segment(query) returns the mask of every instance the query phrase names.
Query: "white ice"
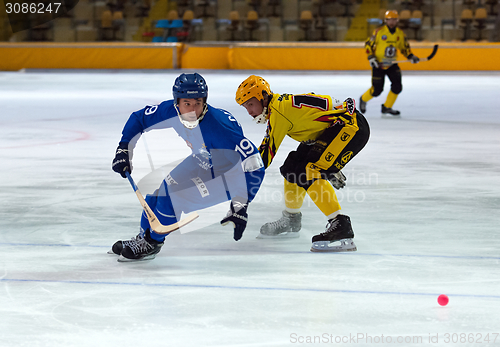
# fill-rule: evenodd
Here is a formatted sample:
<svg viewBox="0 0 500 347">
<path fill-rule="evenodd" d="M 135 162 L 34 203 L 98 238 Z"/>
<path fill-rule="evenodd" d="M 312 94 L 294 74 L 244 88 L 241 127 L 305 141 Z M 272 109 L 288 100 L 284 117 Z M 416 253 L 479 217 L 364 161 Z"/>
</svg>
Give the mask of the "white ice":
<svg viewBox="0 0 500 347">
<path fill-rule="evenodd" d="M 309 252 L 311 236 L 323 231 L 327 220 L 308 199 L 303 206 L 303 227 L 297 240 L 256 240 L 261 224 L 279 218 L 283 207 L 280 165 L 297 143 L 289 138 L 284 142 L 254 202 L 249 206 L 249 223 L 242 240 L 234 242 L 231 227 L 217 224 L 229 208 L 226 203 L 202 212 L 187 232 L 171 234 L 155 260 L 136 263 L 119 263 L 116 256 L 105 254 L 115 241 L 137 235 L 141 207 L 128 182 L 111 170 L 111 163 L 126 120 L 132 111 L 171 98 L 171 86 L 180 71 L 156 72 L 0 72 L 0 346 L 184 346 L 308 346 L 312 345 L 393 346 L 500 346 L 500 113 L 500 73 L 410 73 L 403 71 L 403 90 L 394 107 L 402 111 L 402 119 L 380 119 L 380 109 L 389 89 L 388 80 L 383 95 L 368 102 L 367 118 L 372 130 L 368 146 L 343 170 L 348 178 L 347 187 L 337 193 L 345 214 L 351 216 L 358 252 L 321 254 Z M 254 124 L 233 98 L 237 85 L 253 72 L 265 76 L 275 92 L 331 94 L 339 99 L 358 98 L 370 85 L 370 73 L 236 71 L 232 72 L 200 71 L 209 83 L 209 103 L 232 112 L 253 142 L 259 145 L 266 127 Z M 147 133 L 147 144 L 155 167 L 168 166 L 190 152 L 174 133 Z M 137 181 L 151 170 L 144 143 L 140 142 L 134 156 L 134 175 Z M 443 308 L 437 304 L 438 294 L 447 294 L 451 302 Z"/>
</svg>

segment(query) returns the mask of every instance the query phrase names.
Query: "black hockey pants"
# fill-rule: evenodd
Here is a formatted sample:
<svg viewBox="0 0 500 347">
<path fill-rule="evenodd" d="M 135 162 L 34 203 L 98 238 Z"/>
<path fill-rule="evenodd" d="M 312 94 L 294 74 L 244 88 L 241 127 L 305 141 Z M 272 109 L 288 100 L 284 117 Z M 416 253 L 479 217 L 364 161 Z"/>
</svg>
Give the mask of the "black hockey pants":
<svg viewBox="0 0 500 347">
<path fill-rule="evenodd" d="M 387 69 L 377 68 L 372 68 L 372 96 L 375 97 L 379 96 L 382 92 L 384 88 L 385 76 L 387 76 L 391 82 L 391 91 L 395 94 L 401 93 L 402 89 L 402 82 L 401 71 L 398 65 L 396 63 Z"/>
</svg>

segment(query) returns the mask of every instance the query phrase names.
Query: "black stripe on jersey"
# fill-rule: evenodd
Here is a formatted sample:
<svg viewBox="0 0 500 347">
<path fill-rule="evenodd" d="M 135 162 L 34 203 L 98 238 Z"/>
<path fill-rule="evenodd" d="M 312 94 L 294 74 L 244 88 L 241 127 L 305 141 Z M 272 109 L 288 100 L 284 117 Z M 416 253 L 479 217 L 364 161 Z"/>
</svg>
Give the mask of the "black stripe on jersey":
<svg viewBox="0 0 500 347">
<path fill-rule="evenodd" d="M 261 155 L 262 159 L 264 163 L 264 167 L 267 169 L 274 157 L 276 152 L 276 148 L 274 142 L 272 142 L 272 147 L 270 147 L 271 139 L 269 133 L 270 135 L 271 130 L 271 126 L 270 122 L 268 122 L 265 136 L 259 147 L 259 151 Z"/>
<path fill-rule="evenodd" d="M 293 107 L 298 108 L 302 108 L 302 106 L 306 106 L 324 111 L 328 110 L 328 99 L 319 97 L 320 96 L 304 95 L 293 95 L 292 99 L 292 103 Z"/>
</svg>

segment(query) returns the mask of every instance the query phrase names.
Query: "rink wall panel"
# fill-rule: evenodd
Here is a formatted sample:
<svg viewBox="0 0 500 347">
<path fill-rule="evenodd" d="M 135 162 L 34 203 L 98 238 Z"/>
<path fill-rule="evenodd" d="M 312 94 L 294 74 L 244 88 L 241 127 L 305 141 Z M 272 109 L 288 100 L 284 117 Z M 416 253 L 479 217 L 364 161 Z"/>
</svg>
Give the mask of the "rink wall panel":
<svg viewBox="0 0 500 347">
<path fill-rule="evenodd" d="M 0 43 L 0 70 L 13 71 L 24 69 L 171 69 L 182 68 L 186 69 L 281 70 L 370 70 L 363 42 L 347 43 L 234 43 L 218 43 L 213 42 L 192 44 L 169 43 L 15 43 Z M 500 71 L 500 43 L 439 43 L 439 49 L 435 57 L 430 61 L 417 64 L 405 63 L 399 64 L 403 70 L 442 71 Z M 415 42 L 411 44 L 414 54 L 422 58 L 426 57 L 431 53 L 434 43 L 421 43 Z M 399 60 L 405 59 L 400 55 Z"/>
<path fill-rule="evenodd" d="M 186 69 L 212 69 L 223 70 L 230 69 L 229 58 L 230 46 L 217 44 L 211 45 L 204 45 L 188 44 L 183 47 L 180 66 Z"/>
<path fill-rule="evenodd" d="M 139 43 L 101 43 L 75 44 L 69 43 L 65 44 L 59 43 L 0 43 L 0 70 L 13 71 L 24 69 L 171 69 L 180 67 L 180 57 L 182 45 L 166 43 L 155 44 Z"/>
<path fill-rule="evenodd" d="M 367 55 L 364 49 L 364 42 L 354 43 L 298 43 L 294 44 L 286 43 L 242 43 L 233 46 L 229 54 L 229 64 L 231 69 L 242 70 L 371 70 L 367 60 Z M 500 43 L 439 43 L 439 48 L 437 54 L 432 60 L 418 64 L 404 63 L 399 64 L 403 70 L 444 71 L 448 70 L 471 71 L 491 71 L 500 70 Z M 415 55 L 421 58 L 428 57 L 436 43 L 411 43 L 412 50 Z M 398 60 L 405 60 L 404 56 L 400 54 Z"/>
</svg>

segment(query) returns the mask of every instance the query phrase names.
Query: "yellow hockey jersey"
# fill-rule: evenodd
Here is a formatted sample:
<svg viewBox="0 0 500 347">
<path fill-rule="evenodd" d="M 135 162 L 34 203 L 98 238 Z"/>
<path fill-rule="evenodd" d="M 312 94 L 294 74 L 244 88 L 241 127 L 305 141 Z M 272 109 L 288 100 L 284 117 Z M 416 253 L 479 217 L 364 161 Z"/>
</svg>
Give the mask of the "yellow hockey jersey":
<svg viewBox="0 0 500 347">
<path fill-rule="evenodd" d="M 346 111 L 346 107 L 344 103 L 327 95 L 319 95 L 312 93 L 294 95 L 290 94 L 272 94 L 272 98 L 268 107 L 269 117 L 266 134 L 259 148 L 266 169 L 270 165 L 277 152 L 277 151 L 286 135 L 297 141 L 302 142 L 310 140 L 314 140 L 327 128 L 340 118 L 347 126 L 358 128 L 355 113 L 351 116 Z"/>
<path fill-rule="evenodd" d="M 382 63 L 382 68 L 386 69 L 392 65 L 390 63 L 397 60 L 397 49 L 406 57 L 412 54 L 411 49 L 406 36 L 402 30 L 396 27 L 392 34 L 387 25 L 384 25 L 374 30 L 373 35 L 365 41 L 365 46 L 367 55 L 374 55 L 378 61 Z"/>
</svg>

